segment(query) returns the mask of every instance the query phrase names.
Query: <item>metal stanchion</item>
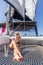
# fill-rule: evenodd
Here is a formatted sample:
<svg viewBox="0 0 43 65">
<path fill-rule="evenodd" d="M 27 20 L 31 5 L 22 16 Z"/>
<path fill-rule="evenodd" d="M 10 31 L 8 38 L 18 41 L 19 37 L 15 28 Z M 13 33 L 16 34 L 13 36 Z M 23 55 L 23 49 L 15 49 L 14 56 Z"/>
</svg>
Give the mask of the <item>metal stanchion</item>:
<svg viewBox="0 0 43 65">
<path fill-rule="evenodd" d="M 9 10 L 7 14 L 6 15 L 6 35 L 9 35 L 9 24 L 11 12 L 10 4 L 9 6 Z M 9 49 L 6 43 L 4 46 L 4 53 L 5 57 L 8 57 L 8 53 Z"/>
</svg>

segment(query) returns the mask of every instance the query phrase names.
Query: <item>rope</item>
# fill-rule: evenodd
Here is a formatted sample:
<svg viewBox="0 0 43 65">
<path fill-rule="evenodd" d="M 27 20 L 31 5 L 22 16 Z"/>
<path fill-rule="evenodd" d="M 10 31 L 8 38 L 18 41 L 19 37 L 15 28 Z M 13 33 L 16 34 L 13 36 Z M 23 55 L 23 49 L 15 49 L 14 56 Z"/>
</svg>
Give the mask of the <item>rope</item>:
<svg viewBox="0 0 43 65">
<path fill-rule="evenodd" d="M 15 30 L 16 30 L 20 27 L 23 22 L 21 24 L 17 26 Z"/>
</svg>

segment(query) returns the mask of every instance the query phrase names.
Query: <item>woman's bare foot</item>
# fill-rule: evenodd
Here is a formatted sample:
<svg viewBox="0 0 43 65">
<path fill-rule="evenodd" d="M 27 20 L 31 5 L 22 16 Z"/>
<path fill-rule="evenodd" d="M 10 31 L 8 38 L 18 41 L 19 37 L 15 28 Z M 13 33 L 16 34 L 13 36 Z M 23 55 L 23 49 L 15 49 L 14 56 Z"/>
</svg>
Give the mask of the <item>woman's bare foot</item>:
<svg viewBox="0 0 43 65">
<path fill-rule="evenodd" d="M 14 60 L 18 61 L 22 61 L 24 59 L 21 57 L 17 57 L 19 58 L 14 57 L 13 60 L 16 61 Z"/>
<path fill-rule="evenodd" d="M 13 59 L 13 60 L 17 60 L 14 56 Z"/>
<path fill-rule="evenodd" d="M 22 58 L 18 58 L 19 61 L 22 61 L 24 59 Z"/>
<path fill-rule="evenodd" d="M 24 59 L 22 57 L 18 57 L 17 60 L 18 61 L 22 61 Z"/>
</svg>

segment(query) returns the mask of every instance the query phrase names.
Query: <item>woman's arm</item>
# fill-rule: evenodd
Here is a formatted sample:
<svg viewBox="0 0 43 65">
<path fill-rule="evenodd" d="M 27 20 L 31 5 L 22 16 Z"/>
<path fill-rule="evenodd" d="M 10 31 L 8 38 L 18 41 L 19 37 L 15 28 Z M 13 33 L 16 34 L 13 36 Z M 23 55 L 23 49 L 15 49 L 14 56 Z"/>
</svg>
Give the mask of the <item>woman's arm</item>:
<svg viewBox="0 0 43 65">
<path fill-rule="evenodd" d="M 13 48 L 13 40 L 12 40 L 9 46 L 12 50 Z"/>
<path fill-rule="evenodd" d="M 12 45 L 12 41 L 9 46 L 11 49 Z"/>
</svg>

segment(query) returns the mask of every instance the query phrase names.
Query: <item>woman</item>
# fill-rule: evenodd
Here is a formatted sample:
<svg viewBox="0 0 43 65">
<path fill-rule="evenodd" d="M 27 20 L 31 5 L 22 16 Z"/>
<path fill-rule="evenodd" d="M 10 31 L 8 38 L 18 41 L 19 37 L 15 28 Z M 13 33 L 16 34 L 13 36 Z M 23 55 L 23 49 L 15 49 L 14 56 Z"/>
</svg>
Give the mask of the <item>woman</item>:
<svg viewBox="0 0 43 65">
<path fill-rule="evenodd" d="M 10 48 L 13 49 L 14 55 L 13 60 L 21 61 L 23 58 L 23 57 L 20 52 L 20 44 L 21 38 L 19 33 L 17 31 L 16 36 L 16 37 L 12 39 L 12 41 L 10 45 Z"/>
</svg>

